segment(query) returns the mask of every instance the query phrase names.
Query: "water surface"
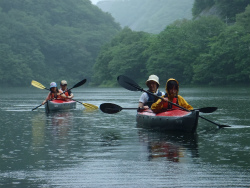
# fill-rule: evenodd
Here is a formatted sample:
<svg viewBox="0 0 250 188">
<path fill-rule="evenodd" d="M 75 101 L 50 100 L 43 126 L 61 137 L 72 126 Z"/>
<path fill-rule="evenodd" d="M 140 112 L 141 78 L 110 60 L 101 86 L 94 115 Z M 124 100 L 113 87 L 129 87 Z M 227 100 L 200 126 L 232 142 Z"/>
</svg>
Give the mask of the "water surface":
<svg viewBox="0 0 250 188">
<path fill-rule="evenodd" d="M 0 91 L 1 120 L 0 131 L 0 187 L 120 187 L 140 187 L 144 188 L 151 187 L 250 187 L 250 118 L 249 114 L 250 106 L 250 88 L 181 88 L 180 94 L 195 108 L 214 106 L 219 107 L 216 112 L 209 114 L 203 114 L 203 116 L 217 123 L 231 125 L 230 128 L 220 129 L 215 125 L 199 118 L 197 134 L 162 133 L 136 127 L 136 110 L 125 110 L 113 115 L 103 113 L 99 110 L 93 111 L 85 109 L 83 105 L 77 104 L 77 110 L 45 114 L 43 106 L 34 111 L 30 110 L 39 105 L 47 95 L 47 91 L 31 87 L 32 88 L 10 88 Z M 76 100 L 96 105 L 107 102 L 115 103 L 125 108 L 136 108 L 140 92 L 128 91 L 122 88 L 86 88 L 82 87 L 73 89 Z"/>
</svg>

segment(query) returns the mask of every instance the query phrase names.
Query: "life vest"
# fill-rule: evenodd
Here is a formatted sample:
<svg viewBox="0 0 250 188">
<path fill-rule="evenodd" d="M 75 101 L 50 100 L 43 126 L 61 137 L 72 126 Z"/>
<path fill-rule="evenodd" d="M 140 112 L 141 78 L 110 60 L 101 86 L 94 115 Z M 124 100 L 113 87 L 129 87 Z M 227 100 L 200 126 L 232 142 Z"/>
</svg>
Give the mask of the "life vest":
<svg viewBox="0 0 250 188">
<path fill-rule="evenodd" d="M 53 93 L 50 93 L 50 98 L 51 100 L 56 99 L 59 97 Z"/>
<path fill-rule="evenodd" d="M 180 108 L 168 102 L 166 102 L 165 104 L 164 102 L 164 107 L 162 108 L 169 109 L 173 109 Z M 179 105 L 178 100 L 178 96 L 175 96 L 172 101 L 172 103 Z M 167 93 L 164 97 L 168 97 Z"/>
<path fill-rule="evenodd" d="M 61 95 L 62 93 L 66 95 L 67 97 L 71 95 L 71 91 L 69 89 L 68 91 L 68 87 L 64 92 L 61 88 L 60 91 L 62 92 Z M 60 97 L 62 99 L 66 99 L 64 97 Z"/>
<path fill-rule="evenodd" d="M 150 109 L 152 105 L 152 104 L 156 102 L 156 101 L 159 99 L 154 96 L 147 93 L 148 97 L 148 100 L 146 104 L 143 104 L 149 106 Z M 162 92 L 158 91 L 156 95 L 160 97 L 162 96 Z"/>
</svg>

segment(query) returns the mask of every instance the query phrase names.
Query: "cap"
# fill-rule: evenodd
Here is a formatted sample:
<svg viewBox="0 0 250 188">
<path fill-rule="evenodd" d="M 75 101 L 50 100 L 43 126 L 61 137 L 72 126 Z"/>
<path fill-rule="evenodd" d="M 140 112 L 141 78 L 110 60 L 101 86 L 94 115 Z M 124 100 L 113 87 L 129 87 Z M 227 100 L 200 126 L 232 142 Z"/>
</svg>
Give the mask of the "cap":
<svg viewBox="0 0 250 188">
<path fill-rule="evenodd" d="M 149 81 L 155 81 L 158 85 L 159 87 L 160 83 L 159 85 L 159 80 L 158 76 L 154 75 L 150 75 L 147 81 L 146 80 L 146 85 L 147 85 Z"/>
<path fill-rule="evenodd" d="M 60 84 L 61 85 L 67 85 L 67 81 L 66 80 L 62 80 Z"/>
<path fill-rule="evenodd" d="M 50 84 L 50 88 L 57 87 L 57 84 L 55 82 L 51 82 Z"/>
</svg>

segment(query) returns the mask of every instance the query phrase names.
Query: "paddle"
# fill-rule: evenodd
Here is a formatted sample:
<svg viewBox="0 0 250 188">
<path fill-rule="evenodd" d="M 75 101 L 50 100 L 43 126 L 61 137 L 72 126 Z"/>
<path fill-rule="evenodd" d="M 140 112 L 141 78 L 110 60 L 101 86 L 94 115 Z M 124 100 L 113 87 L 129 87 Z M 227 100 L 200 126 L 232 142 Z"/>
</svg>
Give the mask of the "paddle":
<svg viewBox="0 0 250 188">
<path fill-rule="evenodd" d="M 135 109 L 137 110 L 138 108 L 123 108 L 120 106 L 115 104 L 109 103 L 102 103 L 100 106 L 100 110 L 105 113 L 112 114 L 117 113 L 123 110 L 129 110 L 127 109 L 131 110 L 129 109 L 135 110 Z"/>
<path fill-rule="evenodd" d="M 40 104 L 40 105 L 32 109 L 33 112 L 35 110 L 44 104 Z M 45 104 L 48 102 L 47 100 Z"/>
<path fill-rule="evenodd" d="M 83 103 L 74 99 L 70 99 L 77 102 L 81 104 L 86 108 L 94 109 L 98 109 L 98 107 L 94 105 L 86 103 Z M 40 83 L 34 80 L 32 80 L 31 84 L 36 87 L 40 89 L 50 90 Z M 81 81 L 76 84 L 71 88 L 68 90 L 74 89 L 72 88 L 76 88 L 84 84 L 84 82 L 85 84 L 87 80 L 85 79 Z M 38 108 L 44 104 L 40 104 L 40 105 L 32 109 L 32 111 Z"/>
<path fill-rule="evenodd" d="M 107 113 L 112 114 L 117 113 L 123 110 L 138 110 L 138 108 L 123 108 L 120 106 L 115 104 L 109 103 L 104 103 L 100 105 L 100 109 L 105 113 Z M 196 109 L 194 110 L 199 110 L 200 112 L 207 113 L 211 113 L 217 110 L 217 107 L 206 107 L 204 108 Z"/>
<path fill-rule="evenodd" d="M 126 89 L 133 91 L 138 91 L 145 92 L 159 99 L 163 99 L 163 97 L 160 97 L 150 92 L 145 90 L 139 86 L 136 82 L 129 78 L 123 75 L 121 75 L 117 77 L 118 83 L 123 87 Z M 228 125 L 222 125 L 214 122 L 203 117 L 199 115 L 202 119 L 207 120 L 207 121 L 216 125 L 220 127 L 218 128 L 228 127 L 232 127 Z M 190 111 L 183 107 L 169 101 L 167 102 L 172 103 L 170 104 L 174 105 L 186 111 Z"/>
</svg>

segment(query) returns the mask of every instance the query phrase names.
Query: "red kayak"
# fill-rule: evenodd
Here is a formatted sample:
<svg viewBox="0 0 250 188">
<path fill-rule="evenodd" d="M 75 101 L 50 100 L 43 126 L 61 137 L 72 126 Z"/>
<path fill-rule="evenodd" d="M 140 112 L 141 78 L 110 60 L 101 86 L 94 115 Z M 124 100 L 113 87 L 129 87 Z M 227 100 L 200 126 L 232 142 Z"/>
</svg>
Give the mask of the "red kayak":
<svg viewBox="0 0 250 188">
<path fill-rule="evenodd" d="M 58 111 L 71 109 L 75 109 L 76 107 L 76 101 L 71 100 L 67 100 L 55 99 L 56 100 L 49 101 L 46 103 L 45 108 L 45 109 L 47 112 L 52 111 Z"/>
<path fill-rule="evenodd" d="M 152 110 L 148 109 L 137 113 L 137 118 L 136 116 L 138 128 L 139 127 L 147 128 L 151 129 L 163 131 L 173 131 L 190 132 L 192 133 L 197 132 L 196 131 L 198 124 L 199 111 L 195 110 L 189 112 L 181 109 L 173 109 L 169 110 L 159 113 L 155 114 Z"/>
</svg>

